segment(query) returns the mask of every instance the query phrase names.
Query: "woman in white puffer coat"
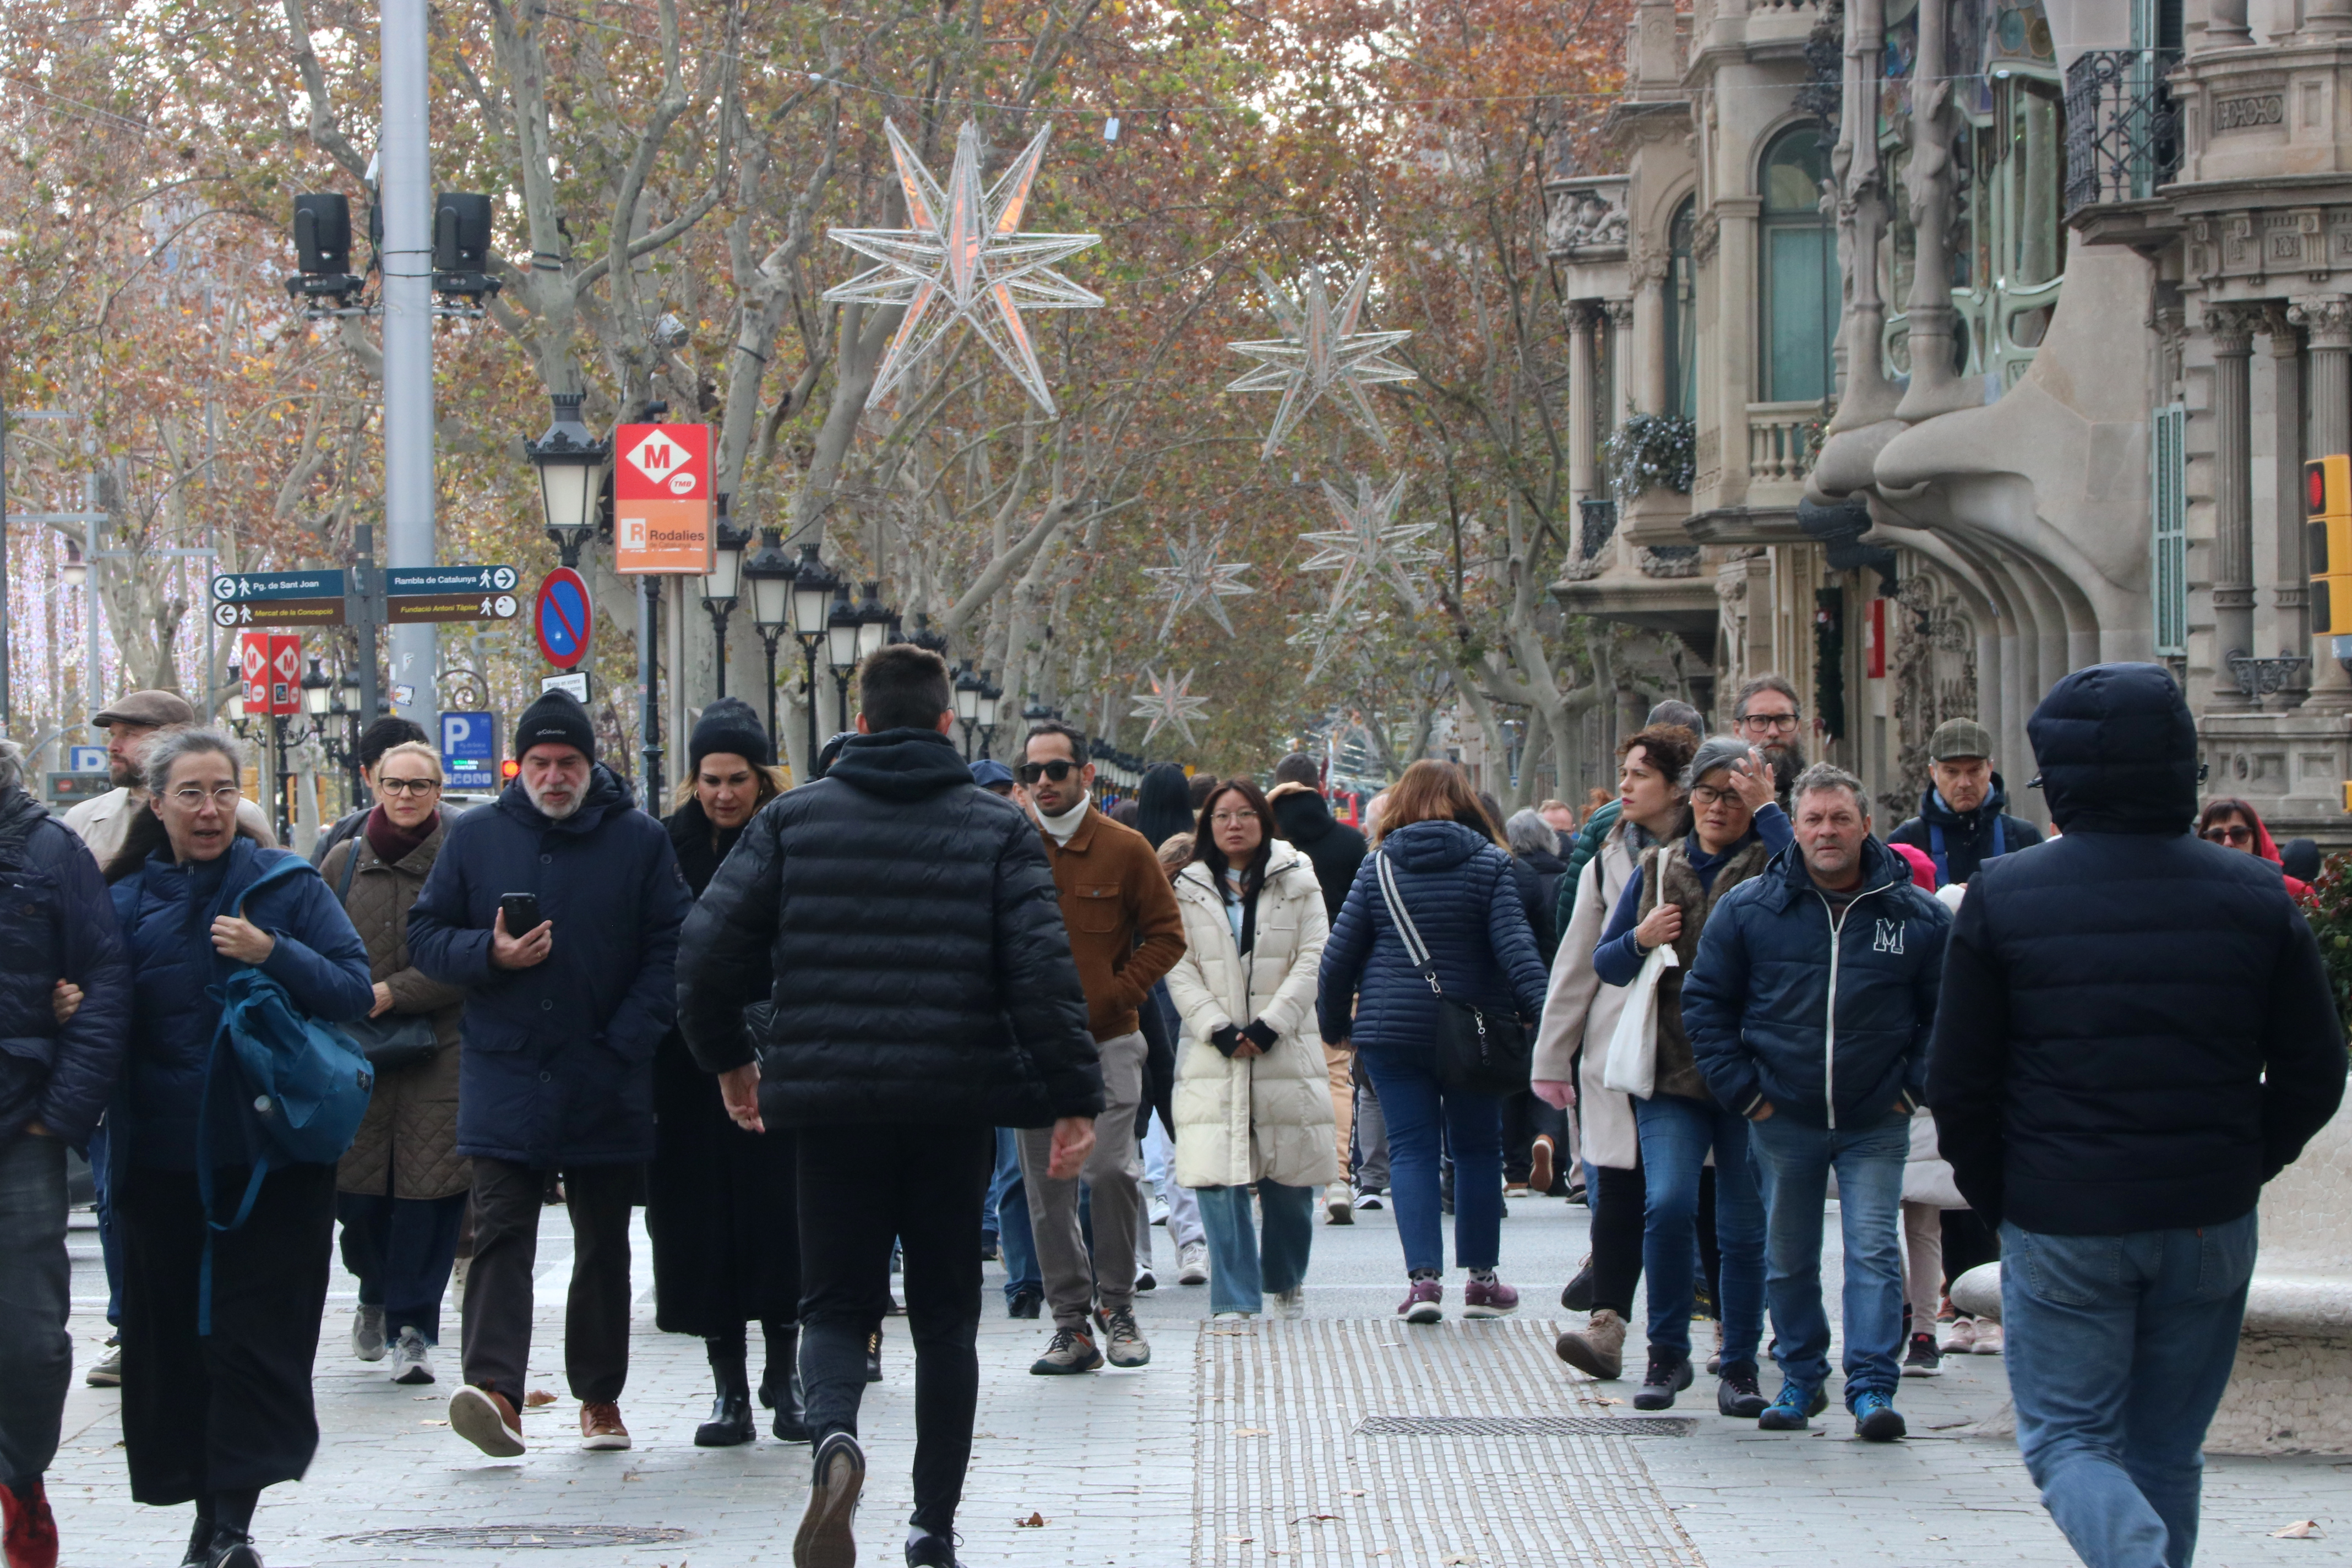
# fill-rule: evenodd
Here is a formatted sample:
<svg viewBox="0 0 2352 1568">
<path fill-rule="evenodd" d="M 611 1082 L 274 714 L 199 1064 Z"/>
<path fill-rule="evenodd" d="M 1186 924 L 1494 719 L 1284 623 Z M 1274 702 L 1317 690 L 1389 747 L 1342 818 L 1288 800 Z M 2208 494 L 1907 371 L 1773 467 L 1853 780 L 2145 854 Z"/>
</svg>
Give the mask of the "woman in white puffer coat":
<svg viewBox="0 0 2352 1568">
<path fill-rule="evenodd" d="M 1301 1316 L 1316 1197 L 1337 1175 L 1333 1111 L 1316 1025 L 1317 978 L 1328 921 L 1319 885 L 1307 858 L 1276 837 L 1271 807 L 1255 784 L 1239 779 L 1222 787 L 1204 804 L 1197 825 L 1195 858 L 1174 879 L 1187 949 L 1166 979 L 1183 1026 L 1173 1096 L 1176 1181 L 1198 1193 L 1211 1254 L 1211 1308 L 1219 1317 L 1255 1314 L 1270 1290 L 1283 1316 Z M 1263 1237 L 1252 1232 L 1251 1185 L 1263 1215 Z"/>
</svg>

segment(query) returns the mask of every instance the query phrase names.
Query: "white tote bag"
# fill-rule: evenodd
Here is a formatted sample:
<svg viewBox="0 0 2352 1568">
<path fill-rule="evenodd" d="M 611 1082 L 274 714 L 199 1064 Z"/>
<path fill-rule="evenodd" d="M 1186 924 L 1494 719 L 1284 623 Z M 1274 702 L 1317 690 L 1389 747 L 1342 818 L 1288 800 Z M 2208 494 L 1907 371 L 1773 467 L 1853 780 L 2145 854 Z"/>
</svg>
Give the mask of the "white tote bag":
<svg viewBox="0 0 2352 1568">
<path fill-rule="evenodd" d="M 1657 987 L 1664 969 L 1680 965 L 1672 943 L 1662 943 L 1649 952 L 1631 986 L 1612 1040 L 1603 1070 L 1604 1088 L 1646 1100 L 1654 1093 L 1657 1027 Z"/>
</svg>

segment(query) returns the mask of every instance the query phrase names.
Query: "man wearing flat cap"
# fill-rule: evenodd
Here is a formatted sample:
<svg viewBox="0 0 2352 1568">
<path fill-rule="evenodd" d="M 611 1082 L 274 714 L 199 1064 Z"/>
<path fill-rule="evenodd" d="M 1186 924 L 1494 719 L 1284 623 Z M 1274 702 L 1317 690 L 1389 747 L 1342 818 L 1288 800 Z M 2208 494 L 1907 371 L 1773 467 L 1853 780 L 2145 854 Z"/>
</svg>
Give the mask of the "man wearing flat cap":
<svg viewBox="0 0 2352 1568">
<path fill-rule="evenodd" d="M 148 741 L 162 731 L 191 727 L 197 720 L 193 707 L 177 693 L 158 689 L 134 690 L 91 718 L 91 726 L 107 731 L 110 771 L 113 790 L 74 806 L 65 815 L 65 824 L 88 846 L 103 871 L 121 847 L 138 810 L 144 807 L 147 796 L 139 760 Z M 267 846 L 277 843 L 267 815 L 254 801 L 239 798 L 236 813 L 239 832 Z"/>
<path fill-rule="evenodd" d="M 1994 769 L 1990 731 L 1972 718 L 1953 718 L 1937 726 L 1929 739 L 1930 786 L 1922 797 L 1920 812 L 1888 835 L 1888 843 L 1913 846 L 1927 853 L 1935 865 L 1937 887 L 1969 882 L 1982 863 L 2042 841 L 2035 825 L 2002 810 L 2008 803 L 2003 779 Z"/>
</svg>

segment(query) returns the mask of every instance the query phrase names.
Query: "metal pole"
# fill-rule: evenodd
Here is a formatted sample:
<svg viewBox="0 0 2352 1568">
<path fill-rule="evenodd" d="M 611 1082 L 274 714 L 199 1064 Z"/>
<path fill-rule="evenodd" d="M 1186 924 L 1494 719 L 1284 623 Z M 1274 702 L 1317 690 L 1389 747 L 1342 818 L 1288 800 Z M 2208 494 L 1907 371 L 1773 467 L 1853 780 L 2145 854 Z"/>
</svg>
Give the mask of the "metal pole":
<svg viewBox="0 0 2352 1568">
<path fill-rule="evenodd" d="M 99 626 L 100 610 L 96 522 L 86 520 L 84 550 L 85 570 L 84 588 L 86 682 L 88 705 L 85 711 L 85 720 L 101 710 L 105 700 L 101 687 Z M 85 479 L 85 511 L 96 512 L 99 486 L 95 474 Z"/>
<path fill-rule="evenodd" d="M 379 690 L 377 636 L 377 584 L 373 555 L 373 527 L 368 523 L 356 523 L 353 530 L 356 582 L 347 606 L 347 614 L 355 610 L 357 650 L 360 681 L 360 706 L 357 722 L 362 729 L 373 722 L 378 712 Z"/>
<path fill-rule="evenodd" d="M 766 714 L 768 731 L 772 742 L 781 742 L 777 731 L 776 685 L 776 667 L 777 637 L 762 632 L 766 666 Z"/>
<path fill-rule="evenodd" d="M 6 735 L 12 718 L 10 683 L 8 584 L 9 566 L 5 520 L 7 515 L 6 461 L 7 418 L 5 404 L 0 402 L 0 736 Z"/>
<path fill-rule="evenodd" d="M 286 716 L 274 713 L 270 718 L 273 746 L 272 769 L 275 780 L 277 817 L 276 826 L 280 847 L 291 847 L 290 774 L 286 766 Z M 271 683 L 274 696 L 275 681 Z"/>
<path fill-rule="evenodd" d="M 658 686 L 657 627 L 660 577 L 648 575 L 639 579 L 637 644 L 640 692 L 641 770 L 646 787 L 642 802 L 646 810 L 658 816 L 663 783 L 663 760 Z"/>
<path fill-rule="evenodd" d="M 380 19 L 382 98 L 379 194 L 383 216 L 383 285 L 385 565 L 414 567 L 436 564 L 432 364 L 431 217 L 432 193 L 427 126 L 428 90 L 426 0 L 381 0 Z M 393 627 L 391 665 L 394 688 L 408 688 L 409 700 L 396 704 L 401 715 L 424 724 L 438 700 L 436 627 L 429 622 Z"/>
<path fill-rule="evenodd" d="M 707 601 L 714 629 L 714 664 L 716 675 L 716 700 L 727 697 L 727 628 L 732 601 Z"/>
<path fill-rule="evenodd" d="M 803 637 L 805 670 L 803 689 L 807 706 L 807 760 L 814 777 L 819 752 L 817 709 L 818 694 L 814 683 L 814 642 Z"/>
</svg>

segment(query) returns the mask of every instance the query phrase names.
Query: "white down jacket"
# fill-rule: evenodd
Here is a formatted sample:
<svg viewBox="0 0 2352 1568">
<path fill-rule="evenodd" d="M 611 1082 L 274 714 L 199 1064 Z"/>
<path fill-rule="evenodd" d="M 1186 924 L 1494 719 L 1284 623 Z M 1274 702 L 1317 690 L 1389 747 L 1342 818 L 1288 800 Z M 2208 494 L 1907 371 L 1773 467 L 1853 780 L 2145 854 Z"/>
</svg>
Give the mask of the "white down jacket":
<svg viewBox="0 0 2352 1568">
<path fill-rule="evenodd" d="M 1338 1177 L 1333 1111 L 1326 1068 L 1315 1027 L 1319 959 L 1328 936 L 1328 915 L 1319 885 L 1308 860 L 1287 843 L 1276 840 L 1256 903 L 1251 952 L 1240 953 L 1213 872 L 1200 861 L 1186 867 L 1174 881 L 1186 949 L 1166 979 L 1182 1024 L 1172 1101 L 1176 1135 L 1174 1179 L 1187 1187 L 1243 1185 L 1260 1179 L 1318 1188 Z M 1261 1019 L 1279 1038 L 1259 1058 L 1229 1059 L 1209 1040 L 1224 1025 L 1244 1026 Z"/>
</svg>

